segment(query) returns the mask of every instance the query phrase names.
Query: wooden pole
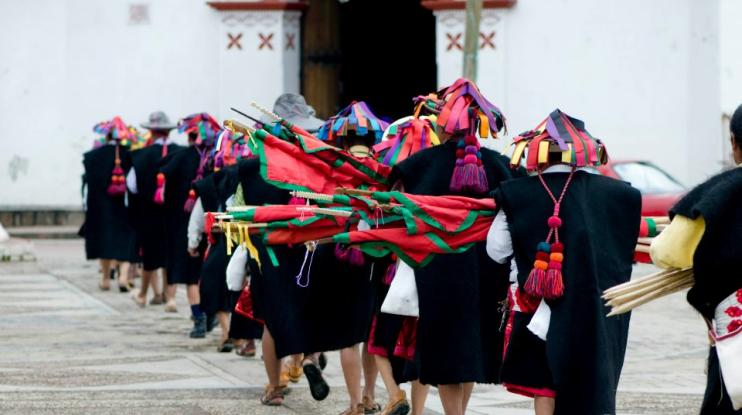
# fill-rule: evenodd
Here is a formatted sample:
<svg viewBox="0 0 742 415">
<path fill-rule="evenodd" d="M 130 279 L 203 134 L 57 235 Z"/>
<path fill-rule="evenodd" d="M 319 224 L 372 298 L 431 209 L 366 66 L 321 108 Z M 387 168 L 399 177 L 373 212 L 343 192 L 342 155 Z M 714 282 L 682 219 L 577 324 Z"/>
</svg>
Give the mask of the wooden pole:
<svg viewBox="0 0 742 415">
<path fill-rule="evenodd" d="M 477 70 L 480 26 L 481 15 L 483 0 L 467 0 L 466 9 L 465 13 L 466 17 L 465 40 L 463 58 L 463 77 L 475 82 L 477 77 Z"/>
</svg>

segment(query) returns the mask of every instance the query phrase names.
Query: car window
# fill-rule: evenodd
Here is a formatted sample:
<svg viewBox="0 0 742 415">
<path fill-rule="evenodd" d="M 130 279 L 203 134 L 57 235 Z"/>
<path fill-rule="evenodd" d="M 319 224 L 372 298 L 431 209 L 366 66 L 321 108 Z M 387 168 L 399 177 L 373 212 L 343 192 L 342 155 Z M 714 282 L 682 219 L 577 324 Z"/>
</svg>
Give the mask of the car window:
<svg viewBox="0 0 742 415">
<path fill-rule="evenodd" d="M 629 163 L 618 163 L 613 165 L 615 172 L 620 176 L 622 180 L 629 182 L 643 194 L 658 194 L 683 192 L 686 189 L 678 182 L 662 170 L 650 163 L 642 162 L 631 162 Z"/>
</svg>

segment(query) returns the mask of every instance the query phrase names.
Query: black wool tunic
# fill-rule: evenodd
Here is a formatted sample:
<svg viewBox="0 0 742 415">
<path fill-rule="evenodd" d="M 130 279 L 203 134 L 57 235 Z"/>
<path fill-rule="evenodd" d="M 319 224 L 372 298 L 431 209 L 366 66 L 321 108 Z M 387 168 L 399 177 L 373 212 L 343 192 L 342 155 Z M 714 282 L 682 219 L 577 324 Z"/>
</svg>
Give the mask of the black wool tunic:
<svg viewBox="0 0 742 415">
<path fill-rule="evenodd" d="M 376 296 L 376 285 L 386 266 L 381 262 L 364 255 L 364 264 L 359 266 L 339 260 L 335 254 L 335 245 L 330 244 L 317 246 L 308 283 L 309 296 L 305 312 L 309 318 L 308 322 L 311 326 L 311 336 L 310 351 L 331 351 L 349 347 L 367 341 L 373 314 Z"/>
<path fill-rule="evenodd" d="M 556 414 L 615 414 L 615 397 L 626 349 L 630 314 L 606 318 L 609 311 L 601 297 L 603 290 L 630 280 L 641 215 L 641 194 L 625 182 L 584 172 L 577 171 L 562 203 L 560 215 L 563 224 L 559 231 L 560 240 L 564 245 L 563 277 L 565 289 L 563 298 L 547 301 L 552 311 L 545 348 L 546 358 L 556 394 Z M 554 205 L 537 177 L 526 177 L 502 183 L 496 195 L 497 204 L 507 215 L 518 272 L 518 283 L 523 287 L 533 266 L 537 244 L 545 240 L 548 233 L 547 219 L 553 214 Z M 544 180 L 557 198 L 568 177 L 568 173 L 543 174 Z M 517 383 L 527 374 L 508 371 L 509 355 L 505 357 L 502 381 Z"/>
<path fill-rule="evenodd" d="M 116 145 L 105 145 L 96 149 L 86 152 L 83 157 L 85 172 L 84 180 L 87 187 L 87 192 L 84 233 L 87 259 L 112 259 L 120 261 L 136 261 L 136 238 L 125 204 L 125 196 L 110 196 L 107 192 L 115 162 Z M 119 154 L 124 172 L 128 172 L 129 168 L 126 148 L 120 147 Z"/>
<path fill-rule="evenodd" d="M 304 245 L 294 246 L 275 245 L 267 248 L 261 237 L 251 235 L 251 240 L 258 251 L 261 266 L 251 257 L 249 264 L 251 271 L 251 288 L 255 317 L 264 321 L 275 342 L 277 356 L 281 358 L 293 354 L 312 352 L 309 343 L 309 326 L 304 312 L 306 305 L 307 289 L 297 286 L 296 277 L 299 273 L 307 251 Z M 245 203 L 252 206 L 275 204 L 287 204 L 291 197 L 289 192 L 269 184 L 262 179 L 259 171 L 260 163 L 258 159 L 239 161 L 239 179 L 242 186 Z M 273 253 L 278 263 L 278 267 L 272 263 L 269 248 Z"/>
<path fill-rule="evenodd" d="M 725 298 L 742 288 L 742 274 L 738 265 L 742 256 L 742 246 L 739 242 L 739 237 L 742 233 L 742 168 L 736 168 L 715 176 L 693 189 L 670 210 L 671 217 L 678 214 L 694 220 L 701 215 L 705 222 L 705 231 L 693 257 L 695 281 L 687 296 L 688 302 L 706 318 L 710 320 L 714 318 L 716 306 Z M 734 411 L 729 397 L 723 383 L 716 349 L 711 347 L 709 353 L 706 391 L 701 411 L 702 415 L 723 415 L 742 414 L 742 410 Z"/>
<path fill-rule="evenodd" d="M 137 244 L 142 260 L 144 270 L 149 271 L 167 267 L 167 247 L 169 236 L 167 232 L 167 211 L 165 206 L 154 203 L 154 194 L 157 188 L 157 177 L 162 159 L 162 144 L 154 144 L 148 147 L 128 153 L 131 160 L 131 164 L 135 170 L 137 182 L 137 195 L 129 194 L 130 207 L 137 237 Z M 184 148 L 175 144 L 167 144 L 168 154 L 172 154 Z"/>
<path fill-rule="evenodd" d="M 165 192 L 166 225 L 168 234 L 167 243 L 167 276 L 169 284 L 185 284 L 192 285 L 198 283 L 201 266 L 201 257 L 191 257 L 187 250 L 187 231 L 190 213 L 184 210 L 184 206 L 196 175 L 200 159 L 197 149 L 192 145 L 182 150 L 169 154 L 162 160 L 160 170 L 166 177 Z"/>
<path fill-rule="evenodd" d="M 463 253 L 438 255 L 427 265 L 415 271 L 419 302 L 419 313 L 416 352 L 419 363 L 420 381 L 425 384 L 449 384 L 469 382 L 486 383 L 498 383 L 503 344 L 502 334 L 499 330 L 501 317 L 500 304 L 507 296 L 509 267 L 495 263 L 486 255 L 485 242 L 481 242 Z M 424 195 L 457 195 L 448 189 L 456 160 L 456 140 L 452 139 L 445 143 L 419 152 L 397 165 L 393 173 L 402 182 L 405 192 Z M 512 178 L 514 173 L 509 169 L 507 158 L 489 149 L 481 148 L 481 157 L 490 189 L 494 189 L 502 181 Z M 473 197 L 487 197 L 487 195 L 463 194 L 458 195 Z"/>
</svg>

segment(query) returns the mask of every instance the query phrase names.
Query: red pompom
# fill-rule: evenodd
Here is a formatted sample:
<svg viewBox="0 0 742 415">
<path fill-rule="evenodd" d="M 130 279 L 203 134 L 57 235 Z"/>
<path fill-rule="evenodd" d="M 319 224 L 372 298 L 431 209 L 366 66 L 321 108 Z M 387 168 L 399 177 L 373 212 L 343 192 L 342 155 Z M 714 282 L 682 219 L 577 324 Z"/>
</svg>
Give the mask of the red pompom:
<svg viewBox="0 0 742 415">
<path fill-rule="evenodd" d="M 476 146 L 478 143 L 477 139 L 475 136 L 471 135 L 465 137 L 465 143 L 468 147 L 469 145 Z"/>
<path fill-rule="evenodd" d="M 558 242 L 551 244 L 551 252 L 555 252 L 563 253 L 564 251 L 564 246 L 561 242 Z"/>
<path fill-rule="evenodd" d="M 463 149 L 457 149 L 456 152 L 456 158 L 459 159 L 463 158 L 465 155 L 465 150 Z"/>
<path fill-rule="evenodd" d="M 549 253 L 538 251 L 536 254 L 536 260 L 547 261 L 551 260 L 550 259 L 550 257 Z"/>
<path fill-rule="evenodd" d="M 562 223 L 562 220 L 557 216 L 550 216 L 548 220 L 548 226 L 551 228 L 557 228 L 561 227 Z"/>
</svg>

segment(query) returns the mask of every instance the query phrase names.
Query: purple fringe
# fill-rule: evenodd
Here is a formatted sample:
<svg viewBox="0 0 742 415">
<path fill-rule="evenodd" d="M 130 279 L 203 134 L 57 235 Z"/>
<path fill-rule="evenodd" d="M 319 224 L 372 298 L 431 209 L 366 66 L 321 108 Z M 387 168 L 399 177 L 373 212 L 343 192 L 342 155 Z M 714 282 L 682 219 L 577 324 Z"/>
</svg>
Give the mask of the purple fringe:
<svg viewBox="0 0 742 415">
<path fill-rule="evenodd" d="M 479 194 L 485 194 L 489 188 L 487 177 L 483 166 L 479 166 L 475 164 L 464 164 L 455 166 L 449 188 L 451 191 L 458 192 L 471 192 Z"/>
</svg>

